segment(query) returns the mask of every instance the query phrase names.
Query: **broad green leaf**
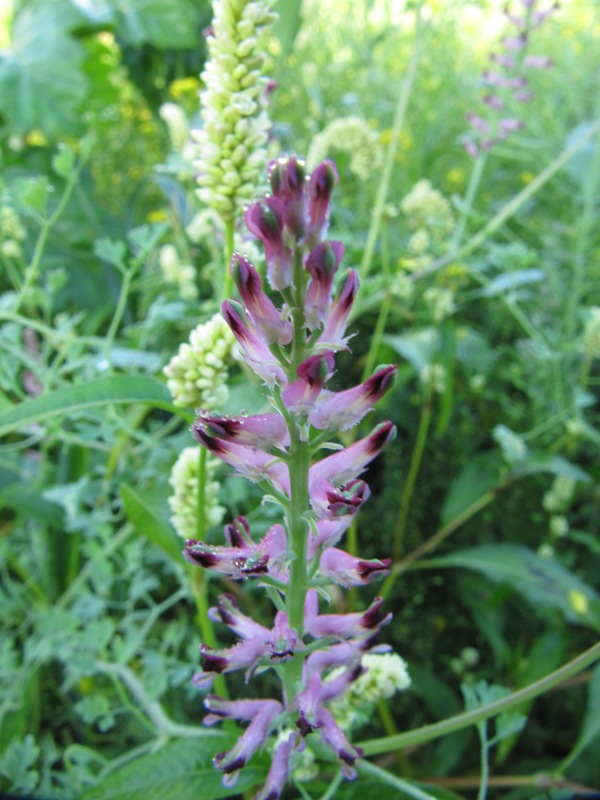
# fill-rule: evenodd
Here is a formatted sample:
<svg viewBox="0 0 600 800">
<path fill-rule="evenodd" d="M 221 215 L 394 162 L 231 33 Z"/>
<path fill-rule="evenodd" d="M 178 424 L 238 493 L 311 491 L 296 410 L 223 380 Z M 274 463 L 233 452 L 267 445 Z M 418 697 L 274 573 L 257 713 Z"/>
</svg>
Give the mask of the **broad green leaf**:
<svg viewBox="0 0 600 800">
<path fill-rule="evenodd" d="M 293 50 L 294 43 L 302 24 L 302 0 L 279 0 L 275 5 L 275 11 L 279 16 L 274 27 L 274 32 L 280 42 L 282 50 L 285 54 L 289 54 Z"/>
<path fill-rule="evenodd" d="M 42 217 L 45 216 L 48 195 L 50 187 L 46 176 L 37 176 L 19 181 L 15 187 L 19 203 L 23 205 L 27 211 L 31 211 L 38 212 Z"/>
<path fill-rule="evenodd" d="M 456 333 L 456 352 L 457 358 L 461 363 L 465 371 L 469 376 L 479 375 L 488 376 L 495 360 L 495 355 L 493 350 L 485 338 L 479 333 L 470 327 L 458 327 Z"/>
<path fill-rule="evenodd" d="M 111 775 L 95 787 L 84 793 L 80 800 L 200 800 L 215 800 L 237 796 L 253 786 L 260 785 L 266 777 L 263 771 L 250 765 L 242 770 L 235 790 L 223 786 L 221 774 L 212 765 L 212 759 L 216 753 L 226 751 L 235 741 L 222 732 L 206 731 L 207 735 L 190 740 L 172 742 L 156 752 L 141 757 Z"/>
<path fill-rule="evenodd" d="M 530 453 L 526 459 L 515 468 L 514 473 L 516 477 L 542 472 L 546 472 L 558 476 L 562 476 L 569 477 L 577 481 L 588 483 L 591 479 L 588 473 L 566 459 L 560 456 L 543 453 Z"/>
<path fill-rule="evenodd" d="M 198 18 L 198 3 L 192 0 L 131 0 L 111 0 L 117 33 L 135 47 L 148 43 L 160 49 L 191 49 L 199 44 L 199 36 L 195 23 Z"/>
<path fill-rule="evenodd" d="M 470 459 L 459 473 L 452 481 L 442 507 L 441 520 L 443 525 L 447 524 L 485 495 L 489 491 L 501 481 L 503 465 L 496 453 L 481 453 Z"/>
<path fill-rule="evenodd" d="M 182 542 L 163 518 L 158 504 L 149 496 L 141 494 L 131 486 L 123 483 L 120 487 L 120 492 L 128 519 L 139 534 L 143 535 L 160 548 L 178 563 L 184 563 L 181 554 Z"/>
<path fill-rule="evenodd" d="M 87 81 L 81 70 L 86 54 L 85 48 L 68 34 L 68 30 L 80 17 L 68 3 L 32 3 L 23 6 L 18 14 L 13 28 L 11 47 L 0 54 L 0 110 L 6 117 L 12 130 L 19 134 L 37 128 L 49 137 L 78 131 L 81 124 L 79 110 L 88 89 Z"/>
<path fill-rule="evenodd" d="M 429 560 L 430 566 L 466 568 L 480 572 L 494 582 L 505 583 L 531 603 L 534 609 L 553 609 L 562 613 L 569 622 L 587 626 L 600 632 L 600 597 L 596 591 L 554 560 L 545 558 L 522 546 L 510 544 L 500 544 L 482 546 L 456 552 L 444 557 Z"/>
<path fill-rule="evenodd" d="M 157 407 L 171 409 L 171 398 L 168 390 L 164 384 L 148 376 L 110 376 L 93 380 L 86 383 L 63 387 L 45 395 L 27 401 L 0 412 L 0 436 L 55 417 L 70 414 L 89 408 L 112 404 L 127 403 L 147 403 Z"/>
</svg>

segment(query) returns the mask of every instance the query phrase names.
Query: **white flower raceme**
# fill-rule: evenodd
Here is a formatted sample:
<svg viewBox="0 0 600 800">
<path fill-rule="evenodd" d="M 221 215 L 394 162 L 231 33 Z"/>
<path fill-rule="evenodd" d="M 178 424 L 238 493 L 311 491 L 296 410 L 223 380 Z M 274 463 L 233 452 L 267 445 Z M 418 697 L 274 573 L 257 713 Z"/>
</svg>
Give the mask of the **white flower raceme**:
<svg viewBox="0 0 600 800">
<path fill-rule="evenodd" d="M 238 359 L 238 347 L 231 330 L 219 313 L 200 325 L 191 332 L 189 341 L 180 345 L 178 352 L 163 371 L 167 378 L 167 385 L 171 393 L 175 405 L 192 408 L 212 409 L 223 407 L 228 397 L 227 381 L 228 370 Z"/>
<path fill-rule="evenodd" d="M 411 228 L 424 228 L 433 239 L 437 240 L 447 235 L 454 224 L 454 215 L 449 201 L 437 190 L 433 188 L 429 180 L 419 180 L 401 202 L 401 209 L 404 215 L 409 218 L 409 224 Z"/>
<path fill-rule="evenodd" d="M 178 534 L 184 538 L 196 538 L 197 534 L 199 451 L 199 447 L 190 447 L 184 449 L 173 466 L 169 481 L 175 493 L 167 500 L 173 513 L 171 520 Z M 216 459 L 207 456 L 205 470 L 204 501 L 204 522 L 207 528 L 218 525 L 222 522 L 226 509 L 218 503 L 219 483 L 213 480 L 216 470 L 221 463 Z"/>
<path fill-rule="evenodd" d="M 308 168 L 312 169 L 329 155 L 330 149 L 350 153 L 350 169 L 359 179 L 366 180 L 381 167 L 383 156 L 378 134 L 361 118 L 353 116 L 333 120 L 324 130 L 313 138 L 307 158 Z"/>
<path fill-rule="evenodd" d="M 182 107 L 172 102 L 167 102 L 160 106 L 159 110 L 159 114 L 166 124 L 171 142 L 171 147 L 174 152 L 181 152 L 184 148 L 190 133 L 188 117 Z"/>
<path fill-rule="evenodd" d="M 336 719 L 343 729 L 348 729 L 357 723 L 365 721 L 364 712 L 365 706 L 370 706 L 383 699 L 390 699 L 396 692 L 406 690 L 411 684 L 406 662 L 398 655 L 394 653 L 384 654 L 367 654 L 362 657 L 361 664 L 367 670 L 349 688 L 345 694 L 335 700 L 331 705 L 331 710 Z M 329 681 L 335 678 L 341 670 L 333 670 L 326 680 Z"/>
<path fill-rule="evenodd" d="M 256 192 L 256 184 L 267 160 L 266 147 L 270 123 L 266 109 L 268 79 L 263 75 L 266 56 L 264 45 L 266 34 L 277 16 L 271 11 L 275 0 L 214 0 L 213 29 L 208 39 L 209 58 L 202 76 L 205 87 L 200 96 L 202 116 L 204 128 L 191 134 L 198 145 L 198 194 L 203 201 L 225 218 L 232 219 Z"/>
</svg>

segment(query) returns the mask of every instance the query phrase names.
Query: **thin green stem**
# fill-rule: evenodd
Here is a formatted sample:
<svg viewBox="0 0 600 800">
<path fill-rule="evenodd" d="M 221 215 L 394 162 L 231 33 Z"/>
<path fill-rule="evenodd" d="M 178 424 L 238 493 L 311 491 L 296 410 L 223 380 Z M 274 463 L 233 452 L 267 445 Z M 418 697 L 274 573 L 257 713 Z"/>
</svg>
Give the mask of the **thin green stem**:
<svg viewBox="0 0 600 800">
<path fill-rule="evenodd" d="M 394 736 L 362 742 L 358 745 L 364 750 L 366 756 L 378 755 L 428 742 L 462 729 L 516 708 L 532 700 L 575 676 L 600 659 L 600 641 L 571 661 L 539 680 L 521 689 L 487 705 L 465 712 L 442 721 Z"/>
<path fill-rule="evenodd" d="M 461 205 L 460 214 L 453 236 L 451 240 L 449 249 L 451 253 L 460 245 L 467 221 L 472 211 L 474 202 L 483 174 L 487 159 L 488 152 L 484 151 L 475 158 L 465 196 Z"/>
<path fill-rule="evenodd" d="M 429 430 L 431 424 L 433 408 L 432 399 L 433 390 L 429 382 L 425 388 L 425 390 L 421 416 L 407 476 L 403 489 L 394 532 L 392 555 L 394 561 L 399 559 L 402 549 L 410 504 L 420 467 Z"/>
<path fill-rule="evenodd" d="M 104 351 L 107 358 L 109 358 L 111 348 L 124 315 L 134 270 L 136 270 L 137 266 L 133 266 L 125 272 L 120 289 L 116 308 L 104 340 Z"/>
<path fill-rule="evenodd" d="M 359 773 L 376 778 L 379 782 L 385 784 L 399 790 L 405 795 L 415 800 L 435 800 L 434 796 L 394 774 L 374 764 L 364 761 L 359 761 L 358 768 Z"/>
<path fill-rule="evenodd" d="M 370 271 L 373 257 L 381 226 L 385 204 L 387 199 L 392 173 L 396 158 L 401 133 L 416 73 L 421 50 L 422 26 L 422 3 L 418 2 L 415 14 L 415 29 L 412 54 L 399 93 L 393 121 L 391 135 L 386 154 L 383 170 L 373 211 L 369 230 L 360 269 L 361 278 L 366 278 Z"/>
<path fill-rule="evenodd" d="M 34 249 L 31 261 L 26 271 L 23 283 L 12 312 L 17 313 L 21 306 L 25 302 L 31 288 L 39 276 L 41 262 L 50 231 L 63 213 L 70 199 L 84 163 L 84 159 L 80 159 L 78 166 L 74 168 L 66 182 L 62 195 L 56 207 L 50 216 L 43 221 Z"/>
<path fill-rule="evenodd" d="M 233 285 L 233 280 L 230 271 L 230 264 L 234 248 L 234 236 L 235 226 L 233 218 L 228 218 L 223 220 L 225 229 L 224 255 L 225 263 L 225 267 L 223 279 L 223 294 L 222 299 L 225 300 L 231 296 Z"/>
</svg>

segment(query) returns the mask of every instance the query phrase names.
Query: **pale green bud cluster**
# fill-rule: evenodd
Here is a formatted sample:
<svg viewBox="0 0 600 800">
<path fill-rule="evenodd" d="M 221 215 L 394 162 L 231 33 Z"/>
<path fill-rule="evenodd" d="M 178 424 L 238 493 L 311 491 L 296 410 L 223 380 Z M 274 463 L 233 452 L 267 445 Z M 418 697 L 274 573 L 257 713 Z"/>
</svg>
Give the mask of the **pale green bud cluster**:
<svg viewBox="0 0 600 800">
<path fill-rule="evenodd" d="M 277 17 L 272 11 L 274 0 L 214 0 L 213 34 L 208 39 L 209 59 L 202 75 L 205 87 L 200 96 L 204 128 L 191 134 L 197 144 L 198 193 L 201 200 L 225 218 L 232 219 L 255 194 L 257 182 L 266 164 L 266 147 L 270 123 L 266 108 L 266 86 L 268 82 L 263 73 L 266 59 L 265 40 L 267 32 Z"/>
<path fill-rule="evenodd" d="M 350 157 L 350 169 L 360 180 L 366 180 L 374 174 L 381 167 L 383 159 L 383 151 L 378 134 L 361 118 L 353 116 L 334 120 L 320 133 L 313 138 L 307 158 L 309 170 L 313 169 L 328 156 L 331 150 L 336 150 L 348 153 Z"/>
<path fill-rule="evenodd" d="M 175 405 L 191 408 L 214 409 L 223 407 L 228 397 L 227 381 L 229 368 L 238 360 L 238 349 L 236 341 L 228 325 L 220 314 L 216 314 L 208 321 L 199 325 L 192 331 L 188 342 L 181 344 L 177 353 L 163 371 L 167 378 L 167 385 L 171 393 Z"/>
<path fill-rule="evenodd" d="M 563 515 L 552 515 L 549 524 L 550 533 L 553 538 L 561 538 L 567 536 L 570 528 L 568 518 Z"/>
<path fill-rule="evenodd" d="M 26 237 L 26 232 L 16 212 L 10 206 L 2 206 L 0 209 L 0 252 L 2 256 L 16 260 L 22 258 L 22 251 L 21 244 Z"/>
<path fill-rule="evenodd" d="M 159 252 L 159 264 L 166 282 L 176 285 L 180 294 L 183 299 L 194 300 L 198 295 L 198 288 L 196 282 L 196 270 L 192 265 L 183 263 L 175 246 L 171 244 L 167 244 L 162 246 Z"/>
<path fill-rule="evenodd" d="M 573 498 L 576 485 L 575 479 L 569 476 L 563 475 L 557 475 L 554 480 L 550 490 L 545 493 L 542 502 L 544 509 L 550 512 L 558 512 L 563 511 L 568 508 Z"/>
<path fill-rule="evenodd" d="M 424 386 L 430 387 L 432 391 L 442 395 L 446 390 L 447 373 L 446 368 L 440 364 L 430 364 L 424 366 L 421 370 L 419 376 Z"/>
<path fill-rule="evenodd" d="M 367 671 L 353 682 L 344 694 L 332 702 L 331 711 L 339 725 L 345 730 L 366 720 L 364 713 L 366 706 L 371 706 L 381 700 L 389 700 L 396 692 L 406 690 L 411 685 L 411 681 L 406 662 L 398 654 L 392 653 L 384 654 L 366 654 L 361 660 L 361 664 Z M 337 676 L 342 668 L 338 670 L 333 670 L 326 680 L 331 680 Z"/>
<path fill-rule="evenodd" d="M 583 343 L 585 355 L 589 358 L 600 358 L 600 307 L 593 307 L 584 329 L 584 336 Z"/>
<path fill-rule="evenodd" d="M 500 446 L 503 455 L 505 459 L 510 465 L 517 464 L 527 458 L 529 452 L 526 444 L 522 437 L 504 425 L 496 425 L 492 431 L 493 437 Z"/>
<path fill-rule="evenodd" d="M 423 298 L 426 304 L 430 307 L 434 322 L 439 323 L 453 314 L 456 309 L 454 294 L 450 289 L 438 287 L 430 287 L 424 293 Z"/>
<path fill-rule="evenodd" d="M 175 493 L 167 500 L 173 513 L 171 520 L 178 534 L 184 538 L 196 538 L 197 534 L 199 458 L 200 451 L 196 446 L 183 449 L 172 469 L 169 482 Z M 225 513 L 225 508 L 218 503 L 218 497 L 220 484 L 214 480 L 215 473 L 221 462 L 211 456 L 206 457 L 204 491 L 204 526 L 211 527 L 219 525 L 223 520 Z"/>
<path fill-rule="evenodd" d="M 454 227 L 455 221 L 454 213 L 448 200 L 437 190 L 433 188 L 429 180 L 419 180 L 401 202 L 400 207 L 407 220 L 409 228 L 414 231 L 408 243 L 408 249 L 412 259 L 409 264 L 413 269 L 420 269 L 426 267 L 431 261 L 440 245 L 444 243 Z"/>
</svg>

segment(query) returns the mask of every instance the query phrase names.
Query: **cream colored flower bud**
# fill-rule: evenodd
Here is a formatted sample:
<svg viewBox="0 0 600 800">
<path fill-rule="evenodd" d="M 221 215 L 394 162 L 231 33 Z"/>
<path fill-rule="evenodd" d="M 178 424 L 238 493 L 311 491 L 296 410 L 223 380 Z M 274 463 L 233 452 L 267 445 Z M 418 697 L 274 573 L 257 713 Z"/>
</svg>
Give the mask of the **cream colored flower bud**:
<svg viewBox="0 0 600 800">
<path fill-rule="evenodd" d="M 173 466 L 169 482 L 175 493 L 167 500 L 173 514 L 171 518 L 172 523 L 179 535 L 185 538 L 197 538 L 199 455 L 200 451 L 199 447 L 190 447 L 184 449 Z M 212 527 L 218 525 L 222 522 L 226 509 L 218 503 L 219 483 L 214 480 L 215 473 L 221 462 L 208 455 L 205 466 L 204 505 L 204 523 L 206 527 Z"/>
</svg>

